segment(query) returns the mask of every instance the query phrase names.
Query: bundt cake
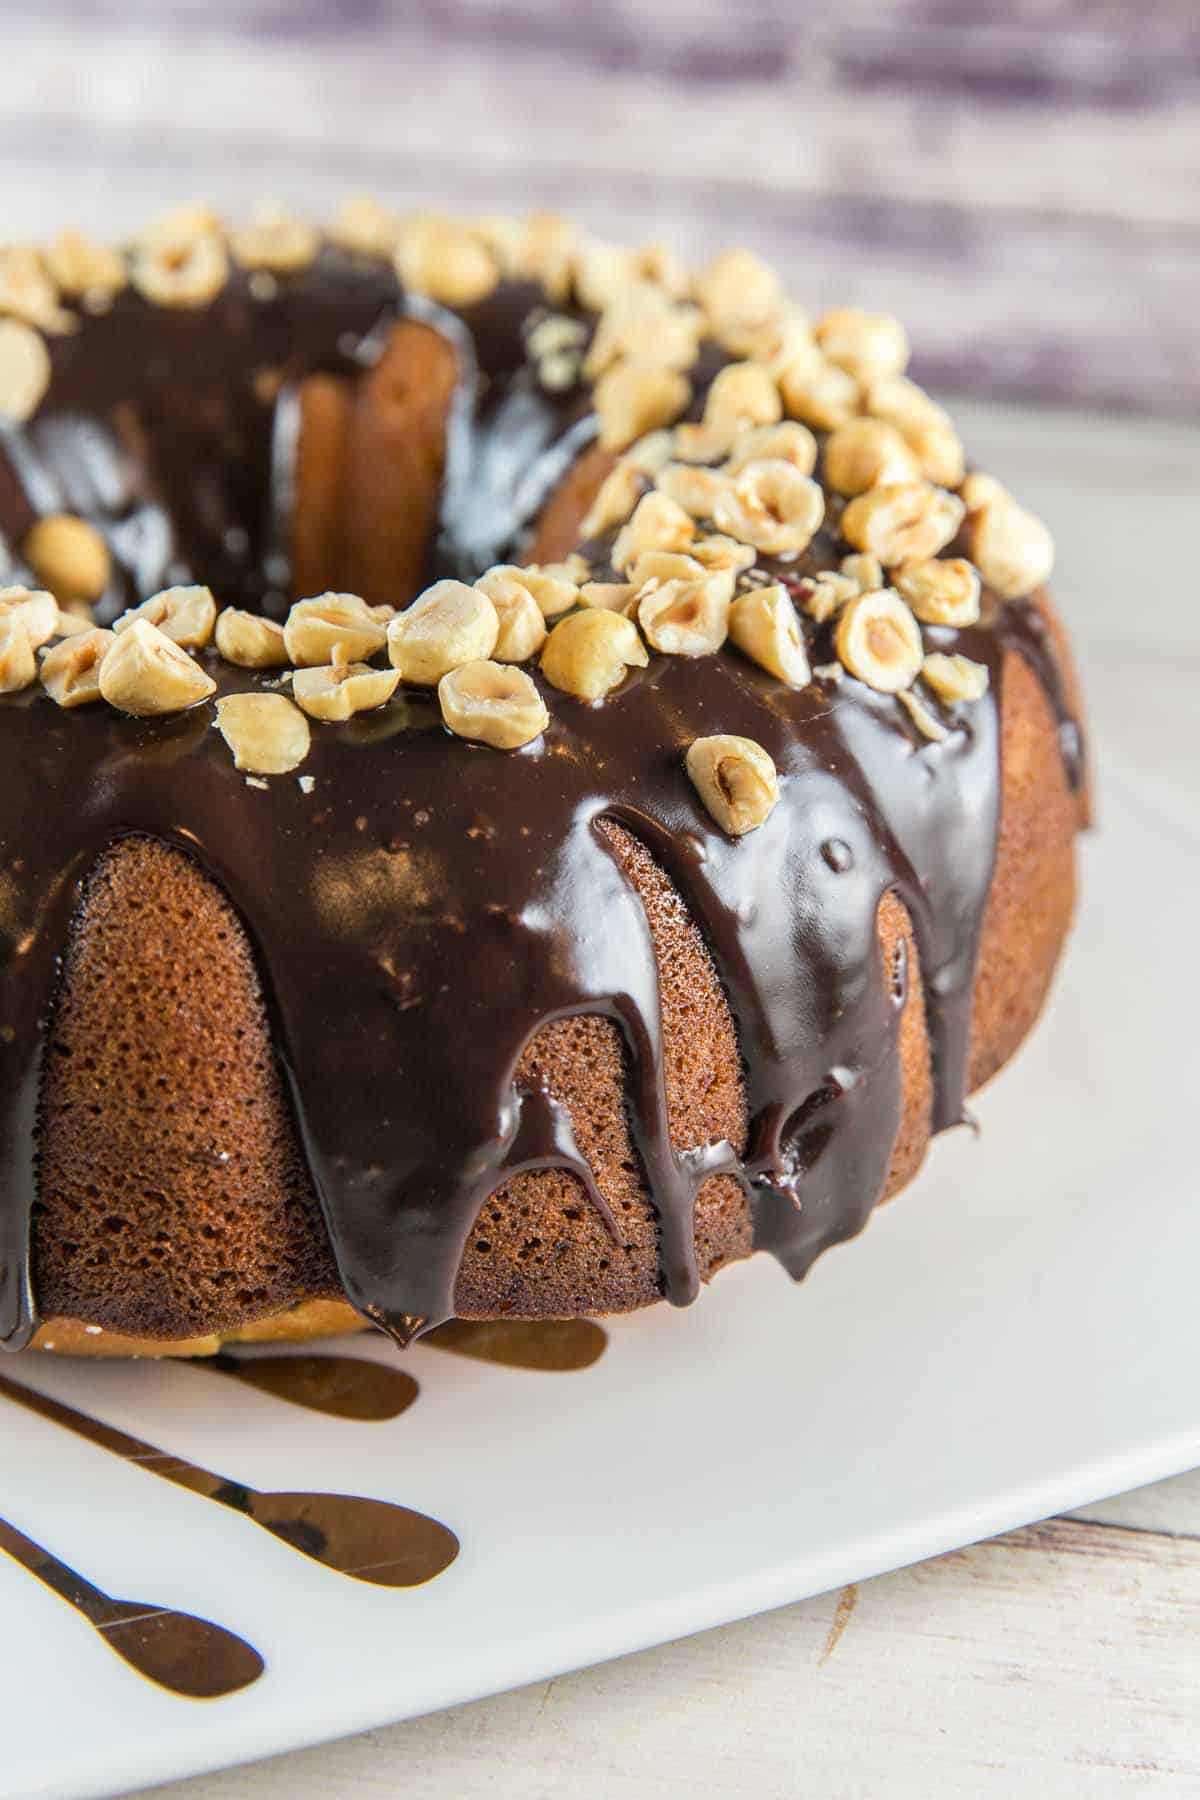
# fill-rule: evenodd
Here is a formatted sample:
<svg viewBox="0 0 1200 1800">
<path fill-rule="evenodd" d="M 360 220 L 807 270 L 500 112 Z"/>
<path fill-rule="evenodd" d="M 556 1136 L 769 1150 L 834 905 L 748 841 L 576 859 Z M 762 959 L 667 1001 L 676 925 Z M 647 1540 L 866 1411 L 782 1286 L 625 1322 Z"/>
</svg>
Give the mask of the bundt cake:
<svg viewBox="0 0 1200 1800">
<path fill-rule="evenodd" d="M 0 1338 L 10 1348 L 201 1354 L 231 1340 L 309 1336 L 370 1322 L 403 1343 L 448 1317 L 567 1317 L 691 1300 L 716 1269 L 765 1247 L 797 1278 L 915 1174 L 932 1134 L 965 1119 L 964 1099 L 1009 1057 L 1037 1017 L 1070 923 L 1086 783 L 1074 674 L 1044 587 L 1054 555 L 1047 530 L 993 478 L 967 466 L 952 420 L 907 374 L 908 339 L 895 319 L 846 307 L 806 319 L 757 255 L 734 249 L 696 276 L 658 245 L 636 252 L 589 240 L 561 220 L 400 218 L 360 197 L 325 232 L 281 211 L 234 230 L 203 207 L 177 210 L 117 252 L 74 233 L 0 257 Z"/>
</svg>

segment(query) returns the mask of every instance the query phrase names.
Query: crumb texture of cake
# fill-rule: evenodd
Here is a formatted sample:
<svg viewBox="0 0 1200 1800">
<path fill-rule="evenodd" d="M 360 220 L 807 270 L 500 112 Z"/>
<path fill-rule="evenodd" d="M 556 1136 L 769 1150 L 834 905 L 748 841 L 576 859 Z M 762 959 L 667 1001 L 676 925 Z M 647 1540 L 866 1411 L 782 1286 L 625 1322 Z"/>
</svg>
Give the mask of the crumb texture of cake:
<svg viewBox="0 0 1200 1800">
<path fill-rule="evenodd" d="M 841 307 L 809 321 L 758 257 L 735 249 L 693 275 L 665 251 L 600 245 L 561 220 L 404 219 L 360 197 L 325 231 L 278 211 L 235 229 L 204 208 L 179 208 L 117 252 L 68 233 L 42 256 L 0 249 L 0 543 L 0 739 L 12 777 L 0 791 L 0 1343 L 93 1353 L 210 1354 L 229 1341 L 300 1340 L 370 1322 L 403 1343 L 449 1317 L 567 1318 L 689 1300 L 723 1265 L 765 1248 L 797 1279 L 902 1186 L 1037 1019 L 1069 929 L 1087 790 L 1076 675 L 1046 589 L 1054 548 L 1044 524 L 965 456 L 950 417 L 907 375 L 908 336 L 891 317 Z"/>
</svg>

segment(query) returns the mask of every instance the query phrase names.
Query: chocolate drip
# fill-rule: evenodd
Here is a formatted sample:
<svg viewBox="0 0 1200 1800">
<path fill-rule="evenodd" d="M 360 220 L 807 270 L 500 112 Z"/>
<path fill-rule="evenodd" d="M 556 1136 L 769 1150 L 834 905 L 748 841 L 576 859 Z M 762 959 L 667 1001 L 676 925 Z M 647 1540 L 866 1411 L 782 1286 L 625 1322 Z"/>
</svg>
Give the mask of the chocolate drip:
<svg viewBox="0 0 1200 1800">
<path fill-rule="evenodd" d="M 933 1051 L 936 1127 L 962 1119 L 973 974 L 996 844 L 1002 668 L 1008 647 L 1029 657 L 1059 709 L 1066 704 L 1032 608 L 992 605 L 983 624 L 945 638 L 990 669 L 991 689 L 936 746 L 919 738 L 894 700 L 852 682 L 793 692 L 730 652 L 694 661 L 660 656 L 595 707 L 553 693 L 546 737 L 510 756 L 447 738 L 430 696 L 415 696 L 384 714 L 314 731 L 306 794 L 293 779 L 248 786 L 202 714 L 142 723 L 97 707 L 65 715 L 31 692 L 3 703 L 0 720 L 11 779 L 0 793 L 0 1340 L 26 1343 L 36 1320 L 28 1269 L 39 1064 L 61 953 L 86 872 L 113 838 L 139 832 L 180 845 L 218 880 L 246 923 L 263 966 L 300 1131 L 347 1297 L 401 1342 L 450 1317 L 462 1248 L 488 1194 L 518 1170 L 562 1166 L 578 1175 L 615 1238 L 619 1233 L 558 1105 L 512 1084 L 523 1048 L 549 1020 L 593 1012 L 612 1019 L 625 1038 L 631 1128 L 658 1216 L 664 1294 L 685 1303 L 698 1291 L 693 1219 L 697 1190 L 712 1173 L 735 1173 L 751 1199 L 756 1240 L 800 1276 L 823 1248 L 860 1230 L 883 1185 L 901 1114 L 899 1031 L 906 975 L 881 966 L 876 919 L 884 895 L 898 892 L 915 922 Z M 218 324 L 165 319 L 161 363 L 146 355 L 147 313 L 131 296 L 57 350 L 52 405 L 107 422 L 106 494 L 123 494 L 121 525 L 156 507 L 174 546 L 154 575 L 124 559 L 113 604 L 154 587 L 182 559 L 228 600 L 278 606 L 267 550 L 287 482 L 270 480 L 271 409 L 244 418 L 247 371 L 267 360 L 294 380 L 308 368 L 351 362 L 389 304 L 378 270 L 326 262 L 261 307 L 236 287 Z M 470 335 L 440 538 L 442 566 L 471 567 L 511 547 L 554 473 L 590 432 L 581 395 L 554 402 L 534 389 L 519 343 L 531 292 L 507 286 L 453 329 Z M 657 967 L 644 908 L 602 828 L 611 819 L 641 839 L 671 878 L 707 941 L 738 1028 L 751 1121 L 749 1150 L 673 1144 L 667 1111 Z M 766 827 L 732 842 L 713 825 L 682 772 L 687 744 L 709 730 L 750 736 L 773 755 L 782 797 Z M 125 465 L 114 445 L 135 323 L 147 374 L 137 424 L 151 451 Z M 220 427 L 199 409 L 199 379 L 167 381 L 175 333 L 215 352 L 202 377 L 207 398 L 231 392 Z M 788 581 L 837 559 L 831 532 L 777 576 Z M 254 678 L 208 657 L 223 692 L 254 687 Z"/>
</svg>

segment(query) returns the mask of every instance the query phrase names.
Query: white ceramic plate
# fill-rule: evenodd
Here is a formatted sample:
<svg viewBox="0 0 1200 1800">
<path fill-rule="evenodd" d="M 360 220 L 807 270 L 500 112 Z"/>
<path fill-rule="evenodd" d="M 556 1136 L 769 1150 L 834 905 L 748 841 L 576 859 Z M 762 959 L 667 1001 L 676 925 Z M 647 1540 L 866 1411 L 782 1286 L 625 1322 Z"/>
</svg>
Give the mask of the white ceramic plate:
<svg viewBox="0 0 1200 1800">
<path fill-rule="evenodd" d="M 387 1425 L 321 1419 L 188 1366 L 93 1366 L 24 1358 L 12 1373 L 119 1426 L 265 1489 L 323 1487 L 396 1499 L 448 1522 L 463 1540 L 460 1559 L 434 1583 L 402 1593 L 365 1587 L 306 1562 L 244 1521 L 1 1401 L 0 1513 L 115 1593 L 145 1594 L 236 1628 L 267 1657 L 265 1678 L 235 1698 L 201 1704 L 172 1698 L 132 1675 L 58 1599 L 1 1556 L 0 1795 L 80 1797 L 118 1792 L 414 1715 L 635 1649 L 899 1565 L 1200 1462 L 1200 1226 L 1194 1146 L 1200 1063 L 1195 962 L 1179 960 L 1195 926 L 1200 833 L 1192 812 L 1197 732 L 1178 735 L 1190 685 L 1161 700 L 1175 721 L 1174 790 L 1142 763 L 1155 706 L 1127 652 L 1090 661 L 1098 737 L 1113 746 L 1102 773 L 1103 829 L 1084 847 L 1085 910 L 1047 1019 L 1014 1064 L 977 1103 L 982 1142 L 962 1131 L 938 1143 L 920 1180 L 796 1290 L 766 1258 L 724 1275 L 689 1313 L 658 1311 L 611 1325 L 608 1351 L 591 1369 L 567 1375 L 503 1370 L 418 1346 L 407 1363 L 423 1390 L 412 1410 Z M 394 1354 L 379 1340 L 338 1347 L 381 1360 Z"/>
</svg>

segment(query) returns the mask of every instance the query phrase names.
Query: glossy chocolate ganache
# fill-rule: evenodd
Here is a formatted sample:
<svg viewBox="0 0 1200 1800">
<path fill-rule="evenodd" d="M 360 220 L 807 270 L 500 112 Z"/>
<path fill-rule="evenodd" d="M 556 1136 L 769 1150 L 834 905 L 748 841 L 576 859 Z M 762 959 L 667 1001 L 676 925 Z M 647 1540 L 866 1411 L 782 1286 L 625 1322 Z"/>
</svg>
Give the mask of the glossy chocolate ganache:
<svg viewBox="0 0 1200 1800">
<path fill-rule="evenodd" d="M 860 1231 L 883 1187 L 901 1115 L 900 1020 L 913 968 L 880 957 L 876 920 L 885 895 L 899 895 L 914 926 L 932 1055 L 935 1130 L 963 1119 L 972 984 L 997 844 L 1003 666 L 1015 649 L 1046 688 L 1072 784 L 1081 782 L 1081 740 L 1036 595 L 1050 564 L 1045 531 L 987 476 L 965 476 L 946 416 L 903 377 L 904 339 L 895 321 L 839 311 L 808 327 L 754 257 L 732 252 L 691 286 L 661 253 L 622 254 L 536 227 L 417 227 L 342 241 L 296 246 L 276 220 L 257 255 L 202 218 L 152 234 L 121 263 L 96 251 L 95 281 L 55 284 L 18 252 L 0 281 L 19 351 L 35 333 L 46 359 L 34 355 L 0 441 L 0 522 L 10 555 L 6 607 L 56 582 L 62 632 L 85 610 L 101 626 L 165 587 L 202 582 L 225 605 L 282 619 L 300 592 L 305 399 L 352 393 L 386 360 L 398 321 L 417 322 L 453 360 L 433 519 L 403 545 L 416 578 L 357 583 L 370 603 L 406 607 L 419 587 L 526 555 L 538 522 L 586 453 L 607 477 L 573 557 L 532 588 L 554 635 L 588 603 L 632 611 L 639 655 L 601 698 L 587 700 L 528 657 L 549 723 L 520 748 L 505 751 L 448 730 L 436 687 L 403 681 L 385 705 L 311 728 L 311 747 L 293 774 L 237 769 L 210 702 L 137 718 L 106 702 L 61 707 L 39 679 L 10 678 L 0 713 L 0 1341 L 21 1348 L 39 1320 L 30 1249 L 38 1202 L 39 1089 L 61 962 L 86 877 L 106 847 L 131 834 L 166 841 L 191 855 L 232 900 L 257 953 L 304 1152 L 347 1298 L 401 1343 L 449 1318 L 463 1249 L 486 1198 L 517 1170 L 571 1169 L 615 1239 L 620 1230 L 554 1097 L 513 1085 L 520 1054 L 547 1021 L 598 1013 L 617 1024 L 626 1051 L 629 1124 L 658 1220 L 661 1291 L 676 1304 L 696 1296 L 695 1198 L 707 1178 L 732 1174 L 750 1199 L 755 1240 L 800 1278 L 823 1249 Z M 615 848 L 614 827 L 638 840 L 670 879 L 705 941 L 736 1023 L 749 1120 L 747 1144 L 674 1145 L 667 1114 L 658 972 L 645 908 Z M 689 778 L 688 750 L 707 737 L 746 739 L 774 764 L 761 819 L 736 819 L 741 764 L 723 794 Z M 38 521 L 81 519 L 107 550 L 84 596 L 39 554 Z M 789 646 L 786 670 L 750 631 L 725 643 L 730 599 L 767 593 Z M 210 644 L 191 650 L 217 694 L 289 693 L 279 670 L 235 667 Z M 681 580 L 680 649 L 659 650 L 647 597 Z M 385 486 L 362 535 L 392 531 L 408 492 Z M 636 554 L 676 558 L 647 575 Z M 680 465 L 711 483 L 698 498 Z"/>
</svg>

